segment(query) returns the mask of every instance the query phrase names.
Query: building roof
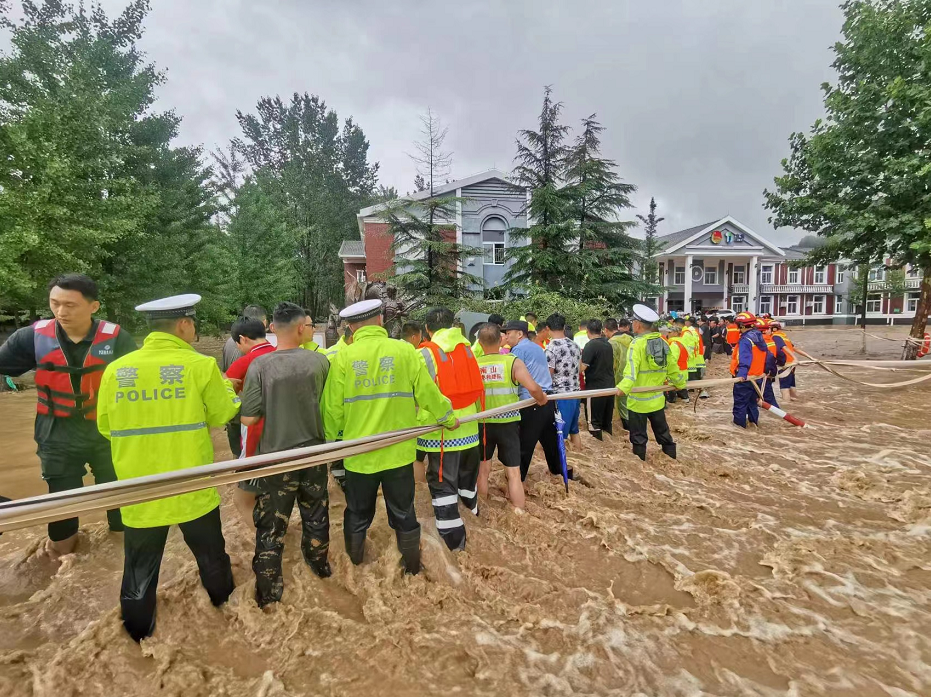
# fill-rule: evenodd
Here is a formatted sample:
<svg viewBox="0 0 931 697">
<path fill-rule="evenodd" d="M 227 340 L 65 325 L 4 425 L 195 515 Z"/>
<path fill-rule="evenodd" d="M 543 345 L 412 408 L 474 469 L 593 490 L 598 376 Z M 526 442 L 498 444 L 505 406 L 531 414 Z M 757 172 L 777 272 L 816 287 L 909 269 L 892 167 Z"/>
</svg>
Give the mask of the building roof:
<svg viewBox="0 0 931 697">
<path fill-rule="evenodd" d="M 794 261 L 803 259 L 807 256 L 807 252 L 811 249 L 802 249 L 797 245 L 783 248 L 785 255 L 786 261 Z"/>
<path fill-rule="evenodd" d="M 338 254 L 341 259 L 350 258 L 365 258 L 364 243 L 360 240 L 346 240 L 341 243 Z"/>
<path fill-rule="evenodd" d="M 663 242 L 665 247 L 673 246 L 691 237 L 702 230 L 718 222 L 720 218 L 709 222 L 683 230 L 665 235 L 657 236 L 657 241 Z"/>
</svg>

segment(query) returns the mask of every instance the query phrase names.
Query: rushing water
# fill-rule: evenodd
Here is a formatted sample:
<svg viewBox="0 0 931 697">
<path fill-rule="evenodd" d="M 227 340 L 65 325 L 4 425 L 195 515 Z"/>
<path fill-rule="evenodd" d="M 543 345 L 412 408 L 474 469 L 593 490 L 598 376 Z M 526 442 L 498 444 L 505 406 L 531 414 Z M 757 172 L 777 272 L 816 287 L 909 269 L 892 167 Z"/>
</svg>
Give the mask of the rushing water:
<svg viewBox="0 0 931 697">
<path fill-rule="evenodd" d="M 808 368 L 799 378 L 802 401 L 784 405 L 811 425 L 801 430 L 764 413 L 759 430 L 741 431 L 729 425 L 730 391 L 718 390 L 697 408 L 678 406 L 669 413 L 681 458 L 670 462 L 652 444 L 648 462 L 640 464 L 620 437 L 600 444 L 582 434 L 587 451 L 569 456 L 582 478 L 567 496 L 538 461 L 531 469 L 532 489 L 525 516 L 512 513 L 500 493 L 504 476 L 499 466 L 492 476 L 492 495 L 478 519 L 467 518 L 468 551 L 454 556 L 446 551 L 433 528 L 427 489 L 419 485 L 416 505 L 424 527 L 425 572 L 404 578 L 381 501 L 362 567 L 349 564 L 342 545 L 343 495 L 331 487 L 332 578 L 321 582 L 299 559 L 296 518 L 286 543 L 284 602 L 266 612 L 256 608 L 251 568 L 252 539 L 224 497 L 224 527 L 238 585 L 228 605 L 215 610 L 200 586 L 195 565 L 177 530 L 170 535 L 159 587 L 158 627 L 153 637 L 136 646 L 122 631 L 117 605 L 122 559 L 119 535 L 110 534 L 99 517 L 82 526 L 80 550 L 55 571 L 36 553 L 44 534 L 38 527 L 0 537 L 0 695 L 364 695 L 465 694 L 604 695 L 930 695 L 931 676 L 931 388 L 922 385 L 898 391 L 865 390 Z M 860 344 L 855 331 L 797 331 L 797 340 L 812 353 L 849 356 Z M 27 399 L 0 399 L 0 436 L 28 444 L 32 432 L 7 430 L 32 408 Z M 897 344 L 871 341 L 874 356 L 897 357 Z M 724 374 L 723 359 L 715 359 L 711 374 Z M 870 381 L 905 379 L 870 372 Z"/>
</svg>

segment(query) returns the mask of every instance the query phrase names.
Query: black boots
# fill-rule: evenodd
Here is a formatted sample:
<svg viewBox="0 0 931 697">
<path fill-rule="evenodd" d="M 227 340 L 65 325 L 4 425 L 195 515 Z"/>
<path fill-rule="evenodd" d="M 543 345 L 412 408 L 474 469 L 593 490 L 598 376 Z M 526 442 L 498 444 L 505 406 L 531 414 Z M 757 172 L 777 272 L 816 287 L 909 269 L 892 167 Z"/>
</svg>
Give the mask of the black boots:
<svg viewBox="0 0 931 697">
<path fill-rule="evenodd" d="M 347 554 L 354 565 L 358 565 L 362 563 L 366 537 L 366 532 L 358 533 L 350 533 L 344 530 L 344 537 Z"/>
<path fill-rule="evenodd" d="M 420 545 L 421 531 L 419 526 L 414 530 L 406 532 L 400 531 L 396 531 L 397 545 L 402 557 L 402 563 L 405 569 L 405 573 L 413 575 L 418 574 L 421 568 L 421 558 Z"/>
<path fill-rule="evenodd" d="M 673 459 L 677 459 L 676 456 L 676 443 L 666 445 L 662 445 L 662 450 L 664 454 Z"/>
</svg>

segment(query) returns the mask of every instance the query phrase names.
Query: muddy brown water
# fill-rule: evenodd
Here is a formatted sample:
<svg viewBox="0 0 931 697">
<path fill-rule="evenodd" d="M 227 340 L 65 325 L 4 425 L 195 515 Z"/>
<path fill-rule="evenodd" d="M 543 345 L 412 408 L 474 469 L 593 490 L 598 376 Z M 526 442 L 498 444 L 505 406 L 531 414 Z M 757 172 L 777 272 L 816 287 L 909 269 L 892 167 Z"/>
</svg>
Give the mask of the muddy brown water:
<svg viewBox="0 0 931 697">
<path fill-rule="evenodd" d="M 499 465 L 492 475 L 492 494 L 476 519 L 465 513 L 469 548 L 456 556 L 446 552 L 435 532 L 427 488 L 418 485 L 417 510 L 424 527 L 424 573 L 404 578 L 381 500 L 362 567 L 350 565 L 342 543 L 343 495 L 331 485 L 332 579 L 318 580 L 300 560 L 295 518 L 286 542 L 284 601 L 267 612 L 256 608 L 251 567 L 253 540 L 223 491 L 224 528 L 237 586 L 229 604 L 215 610 L 200 585 L 194 562 L 177 531 L 171 533 L 162 569 L 156 633 L 138 646 L 124 634 L 119 620 L 118 599 L 122 560 L 121 541 L 99 516 L 82 520 L 80 548 L 55 571 L 36 554 L 45 530 L 33 527 L 0 537 L 0 696 L 140 695 L 209 695 L 254 696 L 366 694 L 559 695 L 931 695 L 931 389 L 925 384 L 896 391 L 860 389 L 811 367 L 798 375 L 802 400 L 784 405 L 812 426 L 803 431 L 764 413 L 759 430 L 742 432 L 729 425 L 730 390 L 718 389 L 696 409 L 677 405 L 669 412 L 681 459 L 673 463 L 652 447 L 646 464 L 636 459 L 620 436 L 599 444 L 583 434 L 586 450 L 569 458 L 584 479 L 566 494 L 535 459 L 526 515 L 514 515 L 500 493 L 505 478 Z M 32 436 L 34 393 L 0 395 L 0 492 L 15 498 L 43 492 Z M 862 340 L 855 330 L 799 329 L 792 334 L 803 348 L 816 355 L 854 358 Z M 900 344 L 869 339 L 869 356 L 897 359 Z M 891 381 L 913 376 L 869 372 L 870 381 Z M 218 457 L 229 457 L 222 431 L 214 435 Z M 725 373 L 724 357 L 714 357 L 711 376 Z M 878 329 L 884 336 L 901 337 L 904 330 Z"/>
</svg>

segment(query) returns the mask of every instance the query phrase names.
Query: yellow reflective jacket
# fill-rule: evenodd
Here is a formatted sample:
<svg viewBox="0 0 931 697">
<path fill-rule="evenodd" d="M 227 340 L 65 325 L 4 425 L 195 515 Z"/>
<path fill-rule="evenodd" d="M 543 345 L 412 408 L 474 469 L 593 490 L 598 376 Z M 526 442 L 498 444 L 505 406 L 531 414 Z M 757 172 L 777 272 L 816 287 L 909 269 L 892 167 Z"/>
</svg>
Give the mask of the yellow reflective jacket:
<svg viewBox="0 0 931 697">
<path fill-rule="evenodd" d="M 360 328 L 354 335 L 353 344 L 346 345 L 333 356 L 323 396 L 324 423 L 327 440 L 345 439 L 349 440 L 418 425 L 417 407 L 428 422 L 453 426 L 455 419 L 450 402 L 440 392 L 428 373 L 425 364 L 415 348 L 406 342 L 389 338 L 384 327 L 369 325 Z M 413 462 L 416 455 L 416 442 L 412 439 L 379 450 L 345 458 L 345 469 L 358 473 L 369 474 L 404 466 Z"/>
<path fill-rule="evenodd" d="M 705 367 L 705 361 L 703 352 L 701 350 L 700 330 L 696 327 L 688 326 L 682 330 L 681 337 L 686 343 L 689 352 L 688 361 L 689 371 L 699 368 Z"/>
<path fill-rule="evenodd" d="M 338 342 L 323 352 L 326 357 L 332 362 L 334 357 L 338 354 L 340 350 L 347 347 L 344 336 L 340 336 Z"/>
<path fill-rule="evenodd" d="M 639 413 L 651 413 L 665 408 L 665 394 L 661 391 L 641 393 L 631 393 L 633 387 L 659 386 L 665 384 L 667 380 L 678 389 L 684 389 L 686 380 L 679 369 L 667 344 L 663 341 L 659 332 L 653 332 L 635 337 L 628 350 L 627 362 L 624 378 L 617 388 L 627 395 L 628 410 Z M 649 341 L 658 340 L 667 351 L 665 366 L 659 366 L 647 349 Z"/>
<path fill-rule="evenodd" d="M 146 338 L 141 348 L 110 363 L 103 376 L 98 395 L 97 427 L 101 434 L 110 440 L 113 463 L 119 480 L 180 470 L 211 463 L 215 459 L 209 428 L 223 426 L 239 411 L 240 402 L 229 380 L 223 378 L 215 359 L 198 353 L 182 339 L 163 332 L 152 332 Z M 220 498 L 215 487 L 121 508 L 124 523 L 130 527 L 147 528 L 186 522 L 204 515 L 220 504 Z"/>
<path fill-rule="evenodd" d="M 326 355 L 327 351 L 326 351 L 321 347 L 315 341 L 311 340 L 301 345 L 301 348 L 314 352 L 320 353 Z"/>
<path fill-rule="evenodd" d="M 478 421 L 464 424 L 454 431 L 447 431 L 440 429 L 417 438 L 417 447 L 423 451 L 432 452 L 464 450 L 477 446 L 479 442 L 478 429 Z M 454 327 L 437 330 L 430 339 L 446 352 L 450 352 L 457 346 L 461 344 L 470 345 L 460 329 Z M 429 348 L 423 348 L 419 351 L 430 376 L 436 376 L 437 372 L 433 354 Z M 480 403 L 476 402 L 469 406 L 453 411 L 457 419 L 478 413 Z M 425 424 L 429 422 L 420 421 Z"/>
</svg>

